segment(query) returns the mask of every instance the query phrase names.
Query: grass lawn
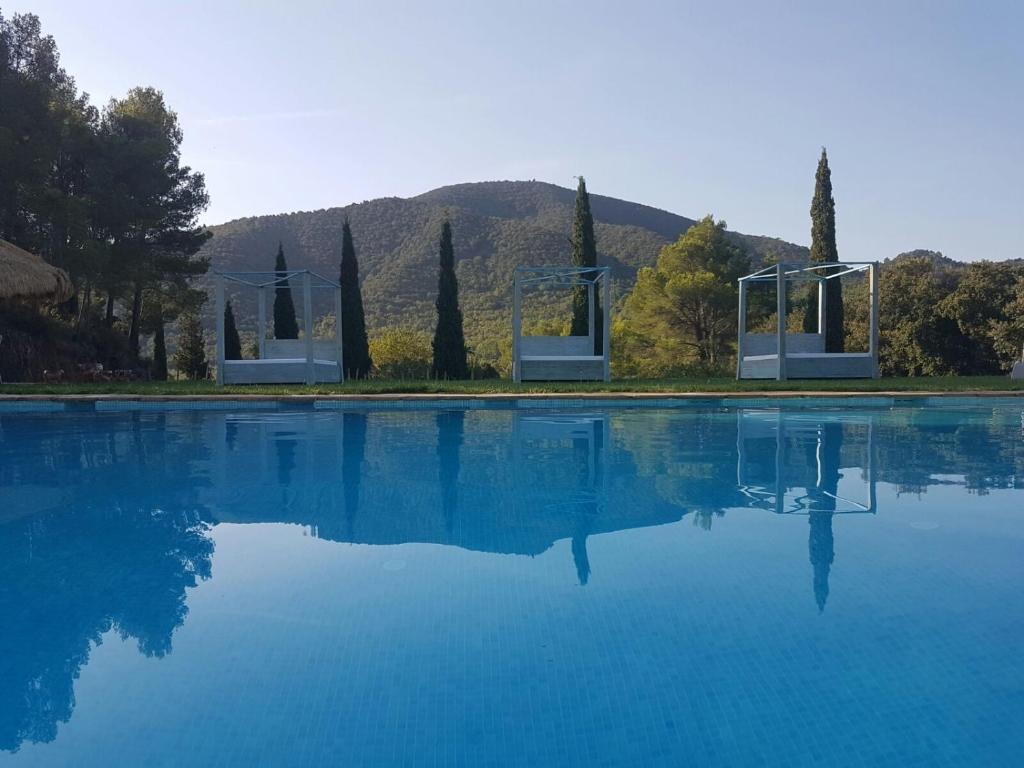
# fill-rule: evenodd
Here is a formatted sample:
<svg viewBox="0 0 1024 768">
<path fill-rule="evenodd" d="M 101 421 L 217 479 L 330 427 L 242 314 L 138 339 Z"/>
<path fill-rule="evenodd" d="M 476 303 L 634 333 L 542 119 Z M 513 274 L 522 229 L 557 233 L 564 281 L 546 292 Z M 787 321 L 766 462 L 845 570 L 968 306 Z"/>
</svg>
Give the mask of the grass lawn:
<svg viewBox="0 0 1024 768">
<path fill-rule="evenodd" d="M 949 392 L 1014 391 L 1024 393 L 1024 381 L 1013 381 L 1007 376 L 937 377 L 834 380 L 802 380 L 779 382 L 773 380 L 737 381 L 731 378 L 702 378 L 639 380 L 617 380 L 610 383 L 594 382 L 563 382 L 515 384 L 507 379 L 464 381 L 436 381 L 416 380 L 402 381 L 372 380 L 310 386 L 298 385 L 267 385 L 218 387 L 212 382 L 152 382 L 88 384 L 0 384 L 0 395 L 122 395 L 179 396 L 224 394 L 279 395 L 443 394 L 616 393 L 628 392 L 651 393 L 812 392 Z"/>
</svg>

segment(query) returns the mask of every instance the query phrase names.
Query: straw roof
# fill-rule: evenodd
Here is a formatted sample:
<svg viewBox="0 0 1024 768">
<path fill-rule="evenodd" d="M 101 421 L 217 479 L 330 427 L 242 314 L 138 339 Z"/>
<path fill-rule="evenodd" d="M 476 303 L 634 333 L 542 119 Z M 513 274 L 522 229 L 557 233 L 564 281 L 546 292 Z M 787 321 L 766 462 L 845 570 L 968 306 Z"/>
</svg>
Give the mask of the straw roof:
<svg viewBox="0 0 1024 768">
<path fill-rule="evenodd" d="M 71 280 L 66 272 L 48 264 L 40 257 L 32 254 L 0 238 L 0 299 L 24 298 L 49 300 L 55 302 L 60 302 L 69 298 L 73 292 Z"/>
</svg>

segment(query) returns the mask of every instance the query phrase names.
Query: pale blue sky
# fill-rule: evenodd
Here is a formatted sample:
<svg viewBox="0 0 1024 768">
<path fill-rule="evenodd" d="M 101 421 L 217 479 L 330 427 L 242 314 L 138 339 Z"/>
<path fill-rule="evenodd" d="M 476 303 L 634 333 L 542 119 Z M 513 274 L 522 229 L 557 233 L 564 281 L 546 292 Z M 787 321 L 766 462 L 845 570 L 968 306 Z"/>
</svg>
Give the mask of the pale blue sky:
<svg viewBox="0 0 1024 768">
<path fill-rule="evenodd" d="M 206 174 L 212 201 L 208 224 L 242 216 L 331 207 L 383 196 L 410 196 L 451 182 L 535 178 L 569 187 L 582 172 L 592 192 L 634 200 L 693 217 L 712 211 L 734 229 L 807 243 L 814 170 L 821 144 L 829 148 L 835 189 L 840 257 L 851 260 L 883 258 L 914 247 L 933 248 L 959 259 L 1024 257 L 1024 2 L 750 2 L 408 2 L 158 2 L 154 0 L 15 0 L 3 3 L 4 12 L 35 11 L 58 42 L 66 67 L 99 104 L 137 84 L 159 86 L 182 120 L 185 161 Z"/>
</svg>

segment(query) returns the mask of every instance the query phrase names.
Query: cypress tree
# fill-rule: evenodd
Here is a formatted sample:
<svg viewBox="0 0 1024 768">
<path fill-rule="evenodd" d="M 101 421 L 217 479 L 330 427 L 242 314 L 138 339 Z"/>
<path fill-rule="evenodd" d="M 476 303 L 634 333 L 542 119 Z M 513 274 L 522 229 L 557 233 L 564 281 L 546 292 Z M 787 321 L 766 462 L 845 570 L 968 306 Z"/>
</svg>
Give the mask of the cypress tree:
<svg viewBox="0 0 1024 768">
<path fill-rule="evenodd" d="M 242 348 L 241 341 L 236 324 L 230 299 L 226 304 L 224 312 L 224 331 L 225 337 L 224 341 L 225 357 L 226 360 L 238 360 L 242 359 Z"/>
<path fill-rule="evenodd" d="M 440 264 L 437 302 L 437 324 L 432 345 L 433 359 L 430 377 L 440 379 L 464 379 L 468 377 L 467 355 L 463 329 L 463 319 L 458 299 L 458 286 L 454 265 L 454 254 L 450 221 L 446 218 L 443 223 L 440 240 Z"/>
<path fill-rule="evenodd" d="M 189 313 L 181 318 L 179 326 L 179 341 L 177 350 L 175 354 L 175 366 L 179 373 L 191 380 L 206 379 L 208 370 L 208 365 L 205 353 L 205 336 L 197 315 Z"/>
<path fill-rule="evenodd" d="M 279 339 L 298 339 L 298 328 L 295 310 L 288 279 L 284 279 L 276 285 L 273 309 L 274 327 L 274 338 Z M 287 273 L 287 266 L 282 245 L 280 242 L 275 263 L 276 278 L 284 278 Z"/>
<path fill-rule="evenodd" d="M 166 381 L 168 377 L 166 343 L 164 321 L 162 316 L 157 318 L 154 339 L 154 350 L 151 374 L 153 380 L 158 381 Z"/>
<path fill-rule="evenodd" d="M 811 264 L 834 263 L 839 262 L 836 242 L 835 215 L 835 204 L 832 194 L 831 175 L 826 151 L 823 147 L 816 172 L 815 190 L 810 211 L 812 223 L 810 257 Z M 845 345 L 844 319 L 842 289 L 839 279 L 826 281 L 826 313 L 825 344 L 827 352 L 843 352 Z M 817 292 L 812 290 L 807 303 L 804 319 L 804 331 L 810 333 L 817 332 Z"/>
<path fill-rule="evenodd" d="M 578 267 L 592 267 L 597 265 L 596 241 L 590 203 L 584 177 L 580 176 L 578 184 L 572 232 L 572 265 Z M 572 307 L 571 335 L 589 335 L 589 299 L 587 286 L 577 286 L 573 288 Z M 595 354 L 601 354 L 603 348 L 601 304 L 597 302 L 595 309 Z M 595 290 L 595 302 L 601 291 Z"/>
<path fill-rule="evenodd" d="M 342 304 L 342 337 L 343 357 L 346 378 L 362 379 L 368 376 L 372 367 L 359 279 L 358 263 L 349 221 L 346 216 L 342 232 L 342 251 L 340 269 L 340 280 Z"/>
</svg>

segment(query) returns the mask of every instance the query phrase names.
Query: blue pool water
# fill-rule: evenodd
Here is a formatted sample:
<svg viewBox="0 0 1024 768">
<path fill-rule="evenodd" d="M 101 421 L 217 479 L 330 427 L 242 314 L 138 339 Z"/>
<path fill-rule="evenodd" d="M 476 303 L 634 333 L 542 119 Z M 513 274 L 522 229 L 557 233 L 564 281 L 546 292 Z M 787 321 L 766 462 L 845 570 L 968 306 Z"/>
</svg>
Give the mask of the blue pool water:
<svg viewBox="0 0 1024 768">
<path fill-rule="evenodd" d="M 206 765 L 499 766 L 538 765 L 1019 766 L 1024 749 L 1024 400 L 980 400 L 941 407 L 707 408 L 645 409 L 360 410 L 0 413 L 0 766 Z"/>
</svg>

